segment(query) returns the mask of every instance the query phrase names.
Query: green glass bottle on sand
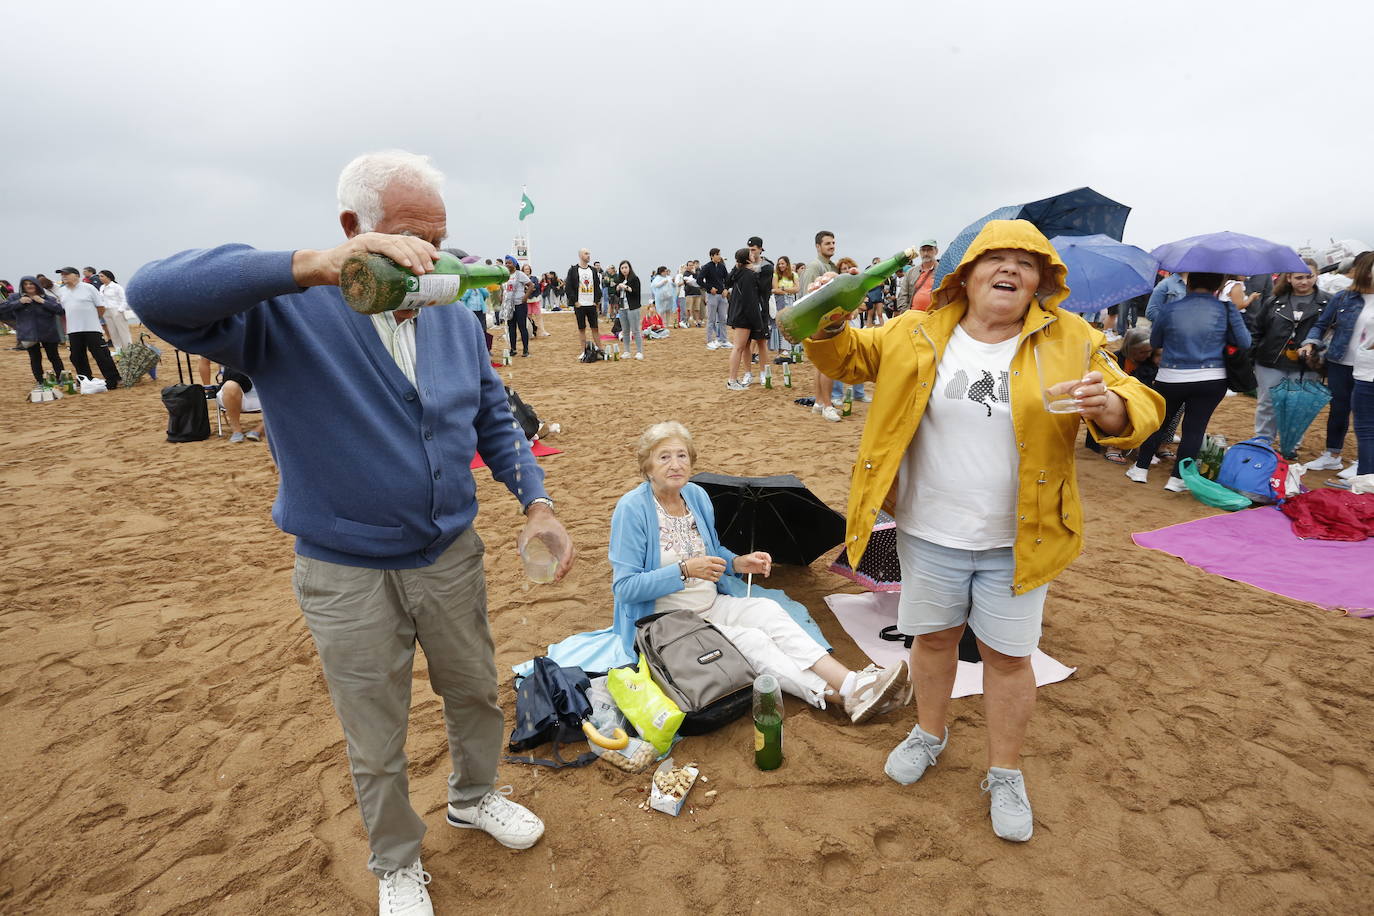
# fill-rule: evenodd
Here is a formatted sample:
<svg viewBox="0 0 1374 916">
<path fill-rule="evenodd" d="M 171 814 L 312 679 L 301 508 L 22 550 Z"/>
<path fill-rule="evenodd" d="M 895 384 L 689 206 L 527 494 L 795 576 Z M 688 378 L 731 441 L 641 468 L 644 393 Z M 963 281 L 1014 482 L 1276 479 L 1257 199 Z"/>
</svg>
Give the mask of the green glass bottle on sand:
<svg viewBox="0 0 1374 916">
<path fill-rule="evenodd" d="M 820 288 L 803 296 L 777 314 L 777 326 L 789 343 L 798 344 L 815 334 L 818 329 L 845 319 L 851 313 L 863 305 L 865 294 L 882 283 L 899 269 L 915 260 L 917 253 L 915 248 L 908 248 L 885 260 L 870 266 L 857 275 L 842 273 Z"/>
<path fill-rule="evenodd" d="M 763 771 L 777 769 L 783 761 L 783 707 L 780 686 L 775 676 L 764 674 L 758 676 L 754 683 L 752 706 L 754 725 L 754 745 L 756 766 Z"/>
<path fill-rule="evenodd" d="M 448 252 L 440 252 L 432 273 L 417 276 L 384 256 L 373 253 L 357 255 L 348 259 L 341 268 L 339 286 L 345 301 L 358 312 L 372 314 L 394 310 L 449 304 L 458 301 L 469 289 L 486 287 L 494 283 L 503 284 L 509 277 L 509 271 L 501 265 L 479 263 L 467 264 Z"/>
</svg>

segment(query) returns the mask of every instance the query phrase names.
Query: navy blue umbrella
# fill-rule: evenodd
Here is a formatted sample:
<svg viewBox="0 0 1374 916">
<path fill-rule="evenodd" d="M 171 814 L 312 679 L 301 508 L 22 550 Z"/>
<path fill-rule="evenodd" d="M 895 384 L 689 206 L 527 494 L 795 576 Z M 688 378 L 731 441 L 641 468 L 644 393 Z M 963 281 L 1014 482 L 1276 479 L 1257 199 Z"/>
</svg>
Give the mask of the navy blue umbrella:
<svg viewBox="0 0 1374 916">
<path fill-rule="evenodd" d="M 1173 272 L 1210 272 L 1248 276 L 1278 272 L 1307 272 L 1309 268 L 1292 248 L 1256 237 L 1227 231 L 1191 237 L 1159 246 L 1151 252 L 1163 269 Z"/>
<path fill-rule="evenodd" d="M 1057 236 L 1050 240 L 1067 267 L 1066 282 L 1071 291 L 1070 295 L 1059 307 L 1079 313 L 1093 313 L 1117 304 L 1132 297 L 1151 292 L 1158 265 L 1154 258 L 1143 250 L 1099 234 L 1084 236 Z"/>
<path fill-rule="evenodd" d="M 1131 208 L 1110 199 L 1088 187 L 1083 187 L 1030 203 L 999 208 L 966 227 L 945 249 L 933 281 L 937 288 L 944 277 L 958 267 L 973 240 L 988 221 L 1025 218 L 1036 226 L 1046 237 L 1102 234 L 1119 241 L 1124 233 L 1124 226 Z"/>
</svg>

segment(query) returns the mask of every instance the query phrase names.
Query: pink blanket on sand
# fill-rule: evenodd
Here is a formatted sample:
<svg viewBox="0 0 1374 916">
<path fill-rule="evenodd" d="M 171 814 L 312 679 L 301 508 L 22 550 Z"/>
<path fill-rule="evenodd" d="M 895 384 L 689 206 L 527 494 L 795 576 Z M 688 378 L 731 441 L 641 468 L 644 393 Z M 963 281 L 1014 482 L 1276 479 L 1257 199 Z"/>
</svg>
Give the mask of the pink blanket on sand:
<svg viewBox="0 0 1374 916">
<path fill-rule="evenodd" d="M 1222 514 L 1133 535 L 1136 544 L 1173 555 L 1202 570 L 1284 596 L 1328 608 L 1342 610 L 1352 616 L 1374 618 L 1374 539 L 1352 542 L 1300 539 L 1293 534 L 1290 520 L 1275 507 L 1260 507 L 1228 514 Z"/>
</svg>

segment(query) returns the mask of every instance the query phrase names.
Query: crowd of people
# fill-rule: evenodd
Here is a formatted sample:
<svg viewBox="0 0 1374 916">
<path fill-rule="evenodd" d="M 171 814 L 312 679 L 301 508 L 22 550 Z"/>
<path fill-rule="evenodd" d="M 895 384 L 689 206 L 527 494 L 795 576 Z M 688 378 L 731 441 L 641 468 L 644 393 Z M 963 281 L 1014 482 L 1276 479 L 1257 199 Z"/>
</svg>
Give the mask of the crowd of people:
<svg viewBox="0 0 1374 916">
<path fill-rule="evenodd" d="M 855 723 L 917 700 L 911 732 L 888 753 L 883 772 L 904 787 L 928 777 L 949 743 L 949 700 L 962 633 L 971 628 L 985 664 L 986 791 L 993 832 L 1009 842 L 1030 840 L 1035 825 L 1020 756 L 1036 694 L 1030 659 L 1040 639 L 1046 590 L 1082 549 L 1083 513 L 1074 469 L 1079 429 L 1086 424 L 1090 443 L 1140 481 L 1182 428 L 1174 459 L 1191 458 L 1226 387 L 1228 350 L 1250 354 L 1263 382 L 1319 373 L 1334 392 L 1322 466 L 1338 467 L 1352 411 L 1362 474 L 1374 468 L 1374 251 L 1355 258 L 1335 295 L 1316 290 L 1316 269 L 1262 279 L 1199 273 L 1164 278 L 1144 303 L 1146 331 L 1126 304 L 1094 324 L 1059 307 L 1068 295 L 1065 265 L 1045 236 L 1025 220 L 991 220 L 938 285 L 936 240 L 922 241 L 919 260 L 872 291 L 860 309 L 789 349 L 777 335 L 777 312 L 860 264 L 837 254 L 835 232 L 816 231 L 814 257 L 769 259 L 758 235 L 733 252 L 653 269 L 646 285 L 627 259 L 603 266 L 584 248 L 564 275 L 527 272 L 513 256 L 505 283 L 467 293 L 463 307 L 379 313 L 365 337 L 338 289 L 341 266 L 352 256 L 378 253 L 421 275 L 433 269 L 446 233 L 441 175 L 427 158 L 395 151 L 358 156 L 338 179 L 341 244 L 322 250 L 259 251 L 239 244 L 182 253 L 145 265 L 131 282 L 127 303 L 111 272 L 60 270 L 61 292 L 40 275 L 24 277 L 0 310 L 39 371 L 65 334 L 78 370 L 95 358 L 113 389 L 120 381 L 109 357 L 130 304 L 159 338 L 250 378 L 271 423 L 281 491 L 273 519 L 296 539 L 293 588 L 316 648 L 343 735 L 383 914 L 432 914 L 420 852 L 426 826 L 410 803 L 405 749 L 415 648 L 424 647 L 430 683 L 441 698 L 451 762 L 444 821 L 522 850 L 540 841 L 544 822 L 495 785 L 503 735 L 470 458 L 479 451 L 527 519 L 516 543 L 544 542 L 563 579 L 577 558 L 538 463 L 513 433 L 508 398 L 490 367 L 494 347 L 523 358 L 547 329 L 545 309 L 572 308 L 584 357 L 604 352 L 600 323 L 619 325 L 613 344 L 642 361 L 646 336 L 700 327 L 707 350 L 728 349 L 727 400 L 804 356 L 816 367 L 812 412 L 838 422 L 837 403 L 869 401 L 850 485 L 845 540 L 851 563 L 860 563 L 882 506 L 893 515 L 903 581 L 897 629 L 913 638 L 909 662 L 885 669 L 849 670 L 770 602 L 739 597 L 738 577 L 771 573 L 767 552 L 735 555 L 718 543 L 709 498 L 690 482 L 696 442 L 681 423 L 655 423 L 638 441 L 640 485 L 622 498 L 609 522 L 615 625 L 671 608 L 692 611 L 723 628 L 752 662 L 812 704 L 838 703 Z M 1062 353 L 1048 364 L 1070 411 L 1045 410 L 1037 347 Z M 1255 431 L 1271 430 L 1274 414 L 1259 392 Z M 188 272 L 204 279 L 204 294 L 188 300 L 183 291 Z M 388 359 L 370 358 L 380 340 Z"/>
<path fill-rule="evenodd" d="M 0 320 L 19 338 L 14 349 L 27 351 L 35 383 L 41 385 L 67 371 L 58 348 L 66 343 L 70 360 L 78 375 L 93 378 L 92 359 L 110 390 L 117 388 L 121 380 L 115 357 L 132 343 L 129 322 L 138 320 L 126 301 L 125 292 L 112 271 L 87 268 L 64 267 L 57 270 L 58 283 L 41 273 L 22 276 L 17 288 L 7 280 L 0 280 Z M 49 370 L 44 369 L 45 356 Z"/>
</svg>

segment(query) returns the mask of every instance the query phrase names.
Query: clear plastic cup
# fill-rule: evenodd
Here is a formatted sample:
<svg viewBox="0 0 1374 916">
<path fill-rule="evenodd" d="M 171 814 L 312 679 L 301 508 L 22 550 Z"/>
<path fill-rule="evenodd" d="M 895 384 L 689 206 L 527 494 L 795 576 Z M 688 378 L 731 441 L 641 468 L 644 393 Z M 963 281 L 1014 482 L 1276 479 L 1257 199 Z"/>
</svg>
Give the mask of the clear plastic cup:
<svg viewBox="0 0 1374 916">
<path fill-rule="evenodd" d="M 536 536 L 528 539 L 520 549 L 520 555 L 528 578 L 536 584 L 545 584 L 552 583 L 556 576 L 559 560 L 544 539 Z"/>
<path fill-rule="evenodd" d="M 1035 346 L 1034 352 L 1039 382 L 1046 410 L 1052 413 L 1079 413 L 1079 408 L 1072 393 L 1087 374 L 1090 365 L 1091 347 L 1088 342 L 1055 338 L 1043 341 Z"/>
</svg>

